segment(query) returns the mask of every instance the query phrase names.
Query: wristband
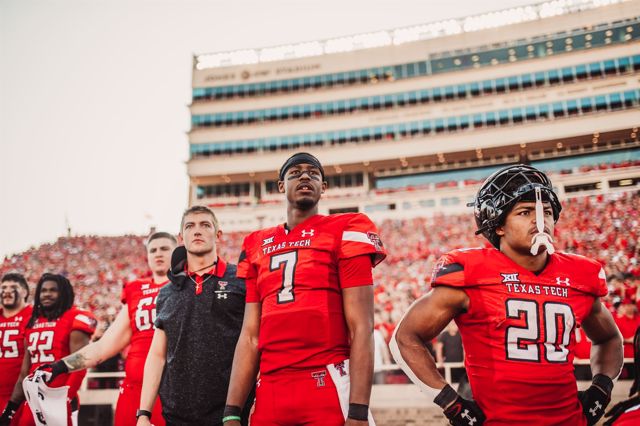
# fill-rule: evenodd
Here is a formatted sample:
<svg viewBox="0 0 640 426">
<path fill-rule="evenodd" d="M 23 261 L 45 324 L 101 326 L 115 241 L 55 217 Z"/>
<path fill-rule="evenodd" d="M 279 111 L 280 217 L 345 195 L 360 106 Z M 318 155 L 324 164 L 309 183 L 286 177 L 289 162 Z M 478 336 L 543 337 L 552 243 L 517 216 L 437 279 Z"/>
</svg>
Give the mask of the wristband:
<svg viewBox="0 0 640 426">
<path fill-rule="evenodd" d="M 240 417 L 242 413 L 242 408 L 238 406 L 230 405 L 225 405 L 225 407 L 223 411 L 223 417 L 232 416 L 236 416 Z"/>
<path fill-rule="evenodd" d="M 2 413 L 3 417 L 6 413 L 8 419 L 11 420 L 16 413 L 19 408 L 21 404 L 10 400 L 8 401 L 7 401 L 6 405 Z"/>
<path fill-rule="evenodd" d="M 54 362 L 51 366 L 51 370 L 53 377 L 57 376 L 61 374 L 65 374 L 69 372 L 69 368 L 66 363 L 62 360 L 61 360 Z"/>
<path fill-rule="evenodd" d="M 152 413 L 150 411 L 142 409 L 138 409 L 136 413 L 136 419 L 137 419 L 142 416 L 145 416 L 149 418 L 150 421 Z"/>
<path fill-rule="evenodd" d="M 592 384 L 595 385 L 604 391 L 607 395 L 611 395 L 612 390 L 614 385 L 612 379 L 605 375 L 601 374 L 596 374 L 592 380 Z"/>
<path fill-rule="evenodd" d="M 434 399 L 433 402 L 439 406 L 443 409 L 445 409 L 453 402 L 458 398 L 458 394 L 448 383 Z"/>
<path fill-rule="evenodd" d="M 368 409 L 369 409 L 368 405 L 354 403 L 350 403 L 347 417 L 354 420 L 364 421 L 368 421 Z"/>
<path fill-rule="evenodd" d="M 230 415 L 231 416 L 227 416 L 223 417 L 222 422 L 222 423 L 226 423 L 227 421 L 231 421 L 236 420 L 239 422 L 241 421 L 241 417 L 240 416 Z"/>
<path fill-rule="evenodd" d="M 11 410 L 17 410 L 20 406 L 22 404 L 18 403 L 17 403 L 11 400 L 8 400 L 5 408 Z"/>
</svg>

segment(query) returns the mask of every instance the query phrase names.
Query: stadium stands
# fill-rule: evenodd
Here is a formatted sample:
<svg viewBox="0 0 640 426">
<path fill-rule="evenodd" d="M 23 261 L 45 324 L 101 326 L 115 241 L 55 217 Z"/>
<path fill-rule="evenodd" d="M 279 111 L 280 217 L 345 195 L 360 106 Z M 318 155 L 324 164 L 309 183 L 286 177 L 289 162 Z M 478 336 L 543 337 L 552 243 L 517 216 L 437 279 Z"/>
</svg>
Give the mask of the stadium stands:
<svg viewBox="0 0 640 426">
<path fill-rule="evenodd" d="M 0 266 L 0 274 L 12 271 L 24 272 L 33 287 L 41 274 L 47 271 L 63 273 L 69 277 L 75 288 L 77 305 L 94 311 L 104 325 L 120 306 L 120 292 L 124 282 L 147 274 L 143 236 L 102 237 L 92 236 L 64 237 L 51 244 L 46 244 L 6 258 Z M 475 226 L 472 215 L 469 211 L 455 216 L 439 214 L 429 217 L 406 219 L 385 220 L 378 224 L 390 257 L 374 271 L 376 287 L 376 324 L 388 334 L 411 303 L 418 297 L 429 290 L 427 280 L 434 262 L 444 253 L 452 249 L 487 244 L 484 239 L 474 235 Z M 605 301 L 611 306 L 617 296 L 635 298 L 640 280 L 640 192 L 624 192 L 615 194 L 575 198 L 564 201 L 564 210 L 555 236 L 557 247 L 561 250 L 580 254 L 597 259 L 603 264 L 610 280 L 611 295 Z M 222 235 L 221 254 L 230 261 L 236 261 L 245 232 L 233 232 Z"/>
</svg>

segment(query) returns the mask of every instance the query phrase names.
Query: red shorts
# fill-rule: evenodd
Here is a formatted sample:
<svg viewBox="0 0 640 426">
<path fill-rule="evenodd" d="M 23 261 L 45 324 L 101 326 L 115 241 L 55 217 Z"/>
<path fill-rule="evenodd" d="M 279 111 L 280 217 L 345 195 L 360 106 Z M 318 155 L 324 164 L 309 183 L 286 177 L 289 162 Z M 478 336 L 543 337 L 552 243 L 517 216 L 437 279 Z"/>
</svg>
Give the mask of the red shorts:
<svg viewBox="0 0 640 426">
<path fill-rule="evenodd" d="M 136 412 L 140 407 L 140 403 L 142 384 L 138 383 L 128 383 L 125 377 L 125 379 L 120 387 L 120 394 L 118 398 L 115 413 L 114 426 L 135 426 L 137 422 L 136 417 Z M 165 426 L 164 418 L 162 417 L 160 399 L 157 398 L 152 411 L 152 424 L 156 426 Z"/>
<path fill-rule="evenodd" d="M 251 417 L 251 426 L 296 426 L 302 424 L 309 426 L 343 426 L 345 421 L 336 387 L 326 367 L 292 372 L 278 372 L 274 374 L 262 376 L 257 384 L 255 410 Z"/>
</svg>

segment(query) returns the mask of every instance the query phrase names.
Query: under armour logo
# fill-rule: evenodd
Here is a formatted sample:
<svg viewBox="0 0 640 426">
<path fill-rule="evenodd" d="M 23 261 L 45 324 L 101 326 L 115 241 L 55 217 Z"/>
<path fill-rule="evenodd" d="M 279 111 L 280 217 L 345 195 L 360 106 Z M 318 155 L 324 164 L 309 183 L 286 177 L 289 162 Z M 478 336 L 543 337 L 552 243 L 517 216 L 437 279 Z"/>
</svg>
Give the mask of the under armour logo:
<svg viewBox="0 0 640 426">
<path fill-rule="evenodd" d="M 326 372 L 324 371 L 318 371 L 320 372 L 315 372 L 311 373 L 311 375 L 316 381 L 317 387 L 324 387 L 325 385 L 324 376 L 325 378 Z"/>
<path fill-rule="evenodd" d="M 471 417 L 468 409 L 466 409 L 462 412 L 461 417 L 467 419 L 470 426 L 473 426 L 477 421 L 478 420 L 474 417 Z"/>
<path fill-rule="evenodd" d="M 263 240 L 262 246 L 273 243 L 275 236 L 271 236 L 271 237 L 264 239 Z"/>
<path fill-rule="evenodd" d="M 595 401 L 595 405 L 593 408 L 589 409 L 590 414 L 594 417 L 595 417 L 598 411 L 599 410 L 604 407 L 600 404 L 600 402 L 599 401 Z"/>
<path fill-rule="evenodd" d="M 513 282 L 520 282 L 519 277 L 518 278 L 519 273 L 501 273 L 502 279 L 502 283 Z"/>
<path fill-rule="evenodd" d="M 227 293 L 217 293 L 217 299 L 227 299 Z"/>
<path fill-rule="evenodd" d="M 557 285 L 561 285 L 570 286 L 570 279 L 568 278 L 561 279 L 560 277 L 556 277 L 556 279 Z"/>
<path fill-rule="evenodd" d="M 348 374 L 346 370 L 346 366 L 344 361 L 337 363 L 334 364 L 334 366 L 338 371 L 341 377 L 345 376 Z"/>
<path fill-rule="evenodd" d="M 310 229 L 312 230 L 303 230 L 301 231 L 301 235 L 302 237 L 306 237 L 308 236 L 313 237 L 315 232 L 314 229 Z"/>
</svg>

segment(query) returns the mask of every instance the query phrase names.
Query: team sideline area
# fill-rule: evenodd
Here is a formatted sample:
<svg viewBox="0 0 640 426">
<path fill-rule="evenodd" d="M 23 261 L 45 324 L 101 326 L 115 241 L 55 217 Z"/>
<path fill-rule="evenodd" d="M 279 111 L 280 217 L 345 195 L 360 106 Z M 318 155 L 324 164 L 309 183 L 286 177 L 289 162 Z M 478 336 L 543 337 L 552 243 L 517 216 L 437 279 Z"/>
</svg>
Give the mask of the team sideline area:
<svg viewBox="0 0 640 426">
<path fill-rule="evenodd" d="M 145 259 L 144 236 L 127 235 L 115 237 L 81 236 L 62 237 L 52 244 L 46 244 L 6 258 L 0 268 L 0 275 L 12 271 L 24 273 L 32 287 L 41 274 L 48 271 L 68 275 L 74 287 L 78 305 L 95 313 L 100 323 L 97 339 L 110 324 L 121 305 L 120 294 L 124 283 L 148 273 Z M 456 248 L 486 245 L 485 239 L 474 236 L 475 225 L 469 210 L 461 206 L 456 214 L 419 215 L 411 218 L 381 219 L 376 222 L 390 257 L 375 271 L 376 327 L 387 340 L 404 312 L 414 300 L 429 291 L 428 278 L 434 263 L 441 254 Z M 636 300 L 640 281 L 640 236 L 638 223 L 640 219 L 640 192 L 632 190 L 566 198 L 561 218 L 554 237 L 558 249 L 591 257 L 600 261 L 606 269 L 610 292 L 604 301 L 614 315 L 621 297 Z M 372 406 L 379 425 L 422 425 L 443 423 L 443 416 L 438 408 L 427 403 L 395 365 L 384 365 L 383 384 L 374 386 Z M 110 366 L 90 373 L 83 387 L 82 394 L 84 424 L 103 424 L 109 420 L 92 405 L 114 405 L 117 398 L 117 386 L 123 361 L 112 361 Z M 245 232 L 230 232 L 223 235 L 223 257 L 235 263 Z M 614 392 L 614 401 L 625 399 L 630 385 L 628 364 Z M 576 352 L 584 358 L 575 360 L 577 364 L 587 364 L 588 348 Z M 579 378 L 588 380 L 587 365 L 578 368 Z M 459 364 L 445 365 L 443 372 L 449 375 Z M 587 386 L 589 381 L 579 381 L 580 386 Z"/>
</svg>

